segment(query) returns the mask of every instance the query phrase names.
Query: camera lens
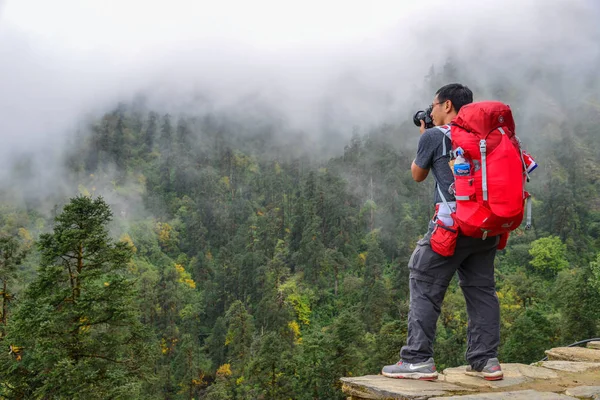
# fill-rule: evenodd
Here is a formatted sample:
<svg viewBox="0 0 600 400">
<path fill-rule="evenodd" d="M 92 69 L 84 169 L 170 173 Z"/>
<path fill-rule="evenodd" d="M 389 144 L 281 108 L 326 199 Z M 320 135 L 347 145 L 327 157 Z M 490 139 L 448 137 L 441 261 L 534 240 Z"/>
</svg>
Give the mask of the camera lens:
<svg viewBox="0 0 600 400">
<path fill-rule="evenodd" d="M 421 125 L 421 120 L 425 120 L 427 123 L 427 115 L 425 111 L 424 110 L 420 110 L 416 112 L 413 117 L 413 123 L 418 127 L 422 126 Z"/>
</svg>

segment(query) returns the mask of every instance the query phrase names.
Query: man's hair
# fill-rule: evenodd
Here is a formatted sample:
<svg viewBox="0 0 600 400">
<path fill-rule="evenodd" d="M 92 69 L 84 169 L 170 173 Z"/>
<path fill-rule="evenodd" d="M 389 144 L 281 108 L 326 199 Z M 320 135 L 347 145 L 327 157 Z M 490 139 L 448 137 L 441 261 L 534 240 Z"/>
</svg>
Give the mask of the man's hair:
<svg viewBox="0 0 600 400">
<path fill-rule="evenodd" d="M 454 108 L 457 112 L 465 105 L 473 102 L 473 93 L 468 87 L 461 84 L 456 83 L 452 83 L 444 86 L 437 91 L 436 94 L 439 102 L 443 102 L 447 100 L 451 101 Z"/>
</svg>

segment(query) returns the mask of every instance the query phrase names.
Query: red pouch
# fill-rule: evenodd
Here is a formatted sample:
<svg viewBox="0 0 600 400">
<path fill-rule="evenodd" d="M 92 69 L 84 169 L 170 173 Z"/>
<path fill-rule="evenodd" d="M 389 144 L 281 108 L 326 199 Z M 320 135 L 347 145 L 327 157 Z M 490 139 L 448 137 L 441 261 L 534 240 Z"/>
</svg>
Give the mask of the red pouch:
<svg viewBox="0 0 600 400">
<path fill-rule="evenodd" d="M 497 248 L 498 250 L 502 250 L 506 247 L 507 243 L 510 233 L 508 232 L 505 233 L 500 235 L 499 240 L 499 242 Z"/>
<path fill-rule="evenodd" d="M 438 219 L 435 222 L 436 225 L 433 230 L 430 240 L 430 245 L 433 251 L 444 257 L 449 257 L 454 254 L 458 235 L 458 228 L 456 222 L 450 227 L 446 226 Z"/>
</svg>

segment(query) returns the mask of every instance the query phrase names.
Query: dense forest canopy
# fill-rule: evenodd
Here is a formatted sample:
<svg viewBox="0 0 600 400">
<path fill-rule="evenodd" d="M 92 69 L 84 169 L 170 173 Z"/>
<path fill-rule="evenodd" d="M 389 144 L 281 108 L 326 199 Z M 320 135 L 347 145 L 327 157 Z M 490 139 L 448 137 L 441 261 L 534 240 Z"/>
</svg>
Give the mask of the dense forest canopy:
<svg viewBox="0 0 600 400">
<path fill-rule="evenodd" d="M 406 336 L 408 258 L 431 216 L 433 185 L 413 183 L 409 170 L 418 131 L 409 121 L 356 130 L 337 155 L 325 158 L 317 151 L 298 152 L 296 147 L 307 146 L 302 131 L 283 139 L 275 120 L 252 124 L 218 113 L 172 115 L 156 111 L 141 102 L 122 103 L 73 136 L 64 164 L 72 194 L 43 199 L 32 196 L 4 190 L 1 217 L 2 343 L 12 351 L 2 353 L 2 395 L 8 398 L 50 397 L 81 398 L 183 398 L 231 399 L 254 398 L 342 398 L 338 377 L 378 372 L 382 365 L 395 361 Z M 600 229 L 598 125 L 600 108 L 591 93 L 574 104 L 543 89 L 550 81 L 541 79 L 537 85 L 542 100 L 564 112 L 549 115 L 544 107 L 528 118 L 544 120 L 544 127 L 522 135 L 541 166 L 533 173 L 529 189 L 534 195 L 534 230 L 517 229 L 496 259 L 497 291 L 502 307 L 502 362 L 531 362 L 541 359 L 548 347 L 596 336 L 600 333 Z M 467 319 L 462 295 L 455 281 L 445 299 L 434 353 L 439 368 L 463 364 Z M 440 82 L 461 78 L 450 60 L 437 72 L 433 68 L 422 86 L 431 93 Z M 517 87 L 500 87 L 493 97 L 512 104 L 519 126 L 525 93 Z M 26 181 L 27 158 L 13 168 Z M 571 124 L 562 123 L 563 113 L 577 116 Z"/>
<path fill-rule="evenodd" d="M 9 76 L 0 99 L 0 222 L 0 398 L 130 399 L 342 399 L 339 377 L 378 373 L 383 365 L 398 361 L 399 348 L 405 343 L 408 306 L 408 261 L 433 212 L 433 180 L 415 183 L 409 173 L 419 135 L 411 120 L 413 113 L 431 103 L 436 89 L 452 81 L 469 85 L 478 100 L 495 99 L 511 104 L 520 138 L 539 164 L 526 188 L 533 196 L 533 230 L 517 229 L 495 260 L 497 291 L 501 306 L 500 361 L 529 363 L 543 359 L 545 349 L 600 335 L 600 80 L 600 52 L 596 2 L 583 0 L 548 3 L 518 0 L 519 14 L 505 3 L 478 11 L 461 4 L 463 22 L 448 30 L 433 20 L 434 1 L 406 15 L 396 34 L 314 52 L 294 47 L 262 53 L 275 59 L 236 54 L 229 46 L 200 46 L 191 39 L 125 75 L 122 87 L 106 73 L 108 63 L 100 51 L 89 65 L 74 57 L 56 67 L 50 56 L 37 58 L 29 41 L 9 36 L 0 24 L 0 53 L 8 61 L 0 64 L 1 76 Z M 467 317 L 463 295 L 454 280 L 445 298 L 434 347 L 437 369 L 465 364 Z M 83 117 L 73 104 L 98 95 Z M 76 72 L 89 69 L 92 85 Z"/>
</svg>

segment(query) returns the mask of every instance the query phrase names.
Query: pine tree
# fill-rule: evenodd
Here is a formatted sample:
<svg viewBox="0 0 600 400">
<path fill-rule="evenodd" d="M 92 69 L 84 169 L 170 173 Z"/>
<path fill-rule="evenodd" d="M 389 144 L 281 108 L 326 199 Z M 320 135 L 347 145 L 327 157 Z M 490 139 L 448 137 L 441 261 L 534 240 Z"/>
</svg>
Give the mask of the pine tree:
<svg viewBox="0 0 600 400">
<path fill-rule="evenodd" d="M 39 245 L 41 260 L 37 277 L 27 290 L 9 325 L 5 341 L 13 348 L 21 348 L 22 360 L 4 359 L 0 374 L 0 380 L 14 391 L 6 397 L 27 398 L 59 398 L 82 399 L 129 398 L 138 396 L 145 381 L 152 376 L 148 368 L 147 347 L 150 343 L 139 320 L 135 300 L 134 285 L 127 268 L 132 256 L 130 245 L 124 242 L 114 243 L 109 236 L 107 226 L 112 216 L 110 208 L 101 197 L 96 199 L 80 196 L 72 199 L 55 219 L 53 232 L 41 235 Z"/>
<path fill-rule="evenodd" d="M 385 257 L 379 245 L 379 240 L 376 232 L 371 232 L 367 238 L 367 254 L 365 262 L 364 285 L 362 296 L 363 316 L 368 331 L 373 332 L 379 329 L 381 320 L 388 306 L 388 293 L 382 279 L 382 274 L 385 263 Z"/>
<path fill-rule="evenodd" d="M 116 165 L 121 175 L 123 175 L 125 168 L 126 164 L 127 152 L 125 132 L 125 116 L 120 108 L 117 115 L 117 120 L 115 128 L 114 137 L 114 143 L 113 152 Z"/>
<path fill-rule="evenodd" d="M 165 193 L 167 193 L 171 190 L 172 180 L 171 176 L 173 159 L 172 148 L 172 132 L 171 115 L 165 114 L 159 142 L 161 150 L 160 166 L 159 169 L 160 183 Z"/>
<path fill-rule="evenodd" d="M 252 315 L 249 314 L 244 304 L 238 300 L 233 303 L 229 308 L 225 317 L 228 329 L 225 340 L 225 346 L 227 346 L 229 359 L 232 363 L 239 363 L 241 366 L 247 360 L 250 354 L 250 346 L 252 342 L 252 338 L 254 331 L 254 324 Z"/>
<path fill-rule="evenodd" d="M 250 375 L 253 381 L 257 383 L 265 399 L 273 400 L 287 398 L 291 392 L 291 379 L 293 376 L 293 364 L 291 360 L 291 352 L 292 348 L 289 342 L 283 337 L 275 332 L 269 332 L 256 341 L 257 352 L 254 358 L 250 364 Z"/>
<path fill-rule="evenodd" d="M 533 309 L 528 309 L 516 319 L 511 328 L 510 335 L 502 347 L 501 352 L 503 358 L 513 362 L 530 363 L 535 362 L 543 358 L 545 350 L 551 345 L 556 334 L 555 330 L 550 321 L 540 311 Z"/>
<path fill-rule="evenodd" d="M 179 154 L 185 154 L 186 156 L 190 156 L 192 149 L 192 132 L 185 117 L 183 117 L 178 119 L 176 131 L 177 135 L 176 140 L 177 150 Z"/>
<path fill-rule="evenodd" d="M 169 154 L 172 147 L 172 137 L 173 131 L 171 120 L 171 114 L 165 114 L 163 118 L 163 124 L 161 128 L 160 143 L 161 148 Z"/>
<path fill-rule="evenodd" d="M 158 115 L 154 112 L 150 112 L 148 118 L 148 125 L 143 135 L 143 144 L 145 148 L 146 152 L 150 153 L 152 150 L 154 145 L 154 141 L 156 137 L 157 129 L 157 123 Z"/>
<path fill-rule="evenodd" d="M 15 237 L 11 236 L 0 237 L 0 281 L 1 289 L 0 296 L 2 303 L 1 314 L 0 321 L 2 325 L 0 333 L 0 339 L 4 334 L 4 327 L 7 325 L 8 311 L 9 304 L 13 297 L 9 285 L 15 279 L 17 271 L 17 267 L 21 264 L 29 249 L 21 245 Z"/>
</svg>

